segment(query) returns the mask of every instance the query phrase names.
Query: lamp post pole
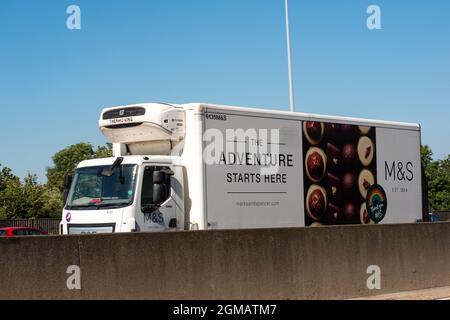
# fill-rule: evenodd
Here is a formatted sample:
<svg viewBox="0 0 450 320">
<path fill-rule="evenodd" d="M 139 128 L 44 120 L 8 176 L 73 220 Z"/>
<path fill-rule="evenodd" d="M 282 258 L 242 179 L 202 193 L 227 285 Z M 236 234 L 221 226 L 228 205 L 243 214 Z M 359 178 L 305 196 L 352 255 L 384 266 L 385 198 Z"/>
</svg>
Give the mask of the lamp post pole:
<svg viewBox="0 0 450 320">
<path fill-rule="evenodd" d="M 286 25 L 287 44 L 288 58 L 288 65 L 289 79 L 290 101 L 290 111 L 295 113 L 294 94 L 292 70 L 291 48 L 290 37 L 289 16 L 288 0 L 285 0 Z"/>
</svg>

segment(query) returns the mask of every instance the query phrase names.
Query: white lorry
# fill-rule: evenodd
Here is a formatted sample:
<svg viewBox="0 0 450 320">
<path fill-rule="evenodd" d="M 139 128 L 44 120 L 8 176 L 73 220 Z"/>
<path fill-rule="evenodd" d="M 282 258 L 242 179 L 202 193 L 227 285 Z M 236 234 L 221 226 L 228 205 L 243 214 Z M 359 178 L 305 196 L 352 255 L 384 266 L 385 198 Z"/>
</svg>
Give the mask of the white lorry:
<svg viewBox="0 0 450 320">
<path fill-rule="evenodd" d="M 73 177 L 66 180 L 67 189 L 66 204 L 62 216 L 61 233 L 68 234 L 223 229 L 294 227 L 346 224 L 409 223 L 422 219 L 423 196 L 420 151 L 420 125 L 412 124 L 286 112 L 195 103 L 178 105 L 159 103 L 149 103 L 103 109 L 98 126 L 113 146 L 114 157 L 84 161 L 79 164 Z"/>
</svg>

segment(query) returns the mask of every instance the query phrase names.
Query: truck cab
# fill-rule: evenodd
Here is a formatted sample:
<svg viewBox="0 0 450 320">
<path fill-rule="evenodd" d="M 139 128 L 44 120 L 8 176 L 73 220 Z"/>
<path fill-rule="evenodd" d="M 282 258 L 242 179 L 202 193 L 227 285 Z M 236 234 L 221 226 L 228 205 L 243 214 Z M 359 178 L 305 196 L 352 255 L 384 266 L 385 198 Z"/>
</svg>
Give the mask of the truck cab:
<svg viewBox="0 0 450 320">
<path fill-rule="evenodd" d="M 103 110 L 99 124 L 102 131 L 114 146 L 114 157 L 83 161 L 78 165 L 68 190 L 61 225 L 61 234 L 85 234 L 102 233 L 181 230 L 185 228 L 184 203 L 184 174 L 177 148 L 182 148 L 184 133 L 184 122 L 183 113 L 174 106 L 159 104 L 148 104 L 140 107 L 129 106 L 113 108 Z"/>
</svg>

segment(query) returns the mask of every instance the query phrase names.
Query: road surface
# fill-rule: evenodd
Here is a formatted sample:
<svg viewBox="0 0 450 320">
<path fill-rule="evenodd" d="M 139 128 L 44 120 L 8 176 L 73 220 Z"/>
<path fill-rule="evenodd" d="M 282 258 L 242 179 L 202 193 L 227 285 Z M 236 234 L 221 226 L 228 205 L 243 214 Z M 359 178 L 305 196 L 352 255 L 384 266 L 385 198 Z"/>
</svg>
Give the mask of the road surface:
<svg viewBox="0 0 450 320">
<path fill-rule="evenodd" d="M 440 288 L 435 288 L 423 290 L 401 292 L 389 294 L 378 295 L 367 297 L 355 299 L 353 300 L 450 300 L 450 287 L 442 287 Z"/>
</svg>

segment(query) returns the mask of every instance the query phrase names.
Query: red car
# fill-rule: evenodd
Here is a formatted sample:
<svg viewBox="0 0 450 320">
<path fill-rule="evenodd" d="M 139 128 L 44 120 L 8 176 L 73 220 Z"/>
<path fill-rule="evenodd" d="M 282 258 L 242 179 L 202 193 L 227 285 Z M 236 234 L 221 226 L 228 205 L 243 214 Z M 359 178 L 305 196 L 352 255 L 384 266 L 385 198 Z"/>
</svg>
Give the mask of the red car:
<svg viewBox="0 0 450 320">
<path fill-rule="evenodd" d="M 30 236 L 47 235 L 48 233 L 39 229 L 31 227 L 9 227 L 5 228 L 0 228 L 0 237 L 6 237 L 25 236 Z"/>
</svg>

